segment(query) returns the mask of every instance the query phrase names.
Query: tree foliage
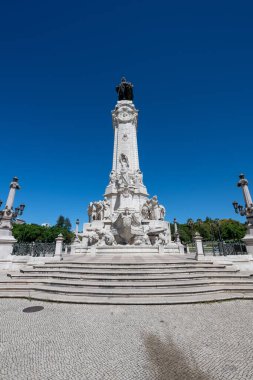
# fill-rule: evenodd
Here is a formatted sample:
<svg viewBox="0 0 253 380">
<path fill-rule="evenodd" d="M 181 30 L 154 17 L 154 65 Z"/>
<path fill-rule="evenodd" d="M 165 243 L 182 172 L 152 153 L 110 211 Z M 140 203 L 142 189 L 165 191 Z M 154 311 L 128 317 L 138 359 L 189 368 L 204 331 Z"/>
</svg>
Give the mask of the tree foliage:
<svg viewBox="0 0 253 380">
<path fill-rule="evenodd" d="M 192 236 L 197 230 L 200 234 L 204 240 L 214 240 L 235 241 L 240 240 L 244 237 L 246 230 L 246 225 L 232 219 L 228 219 L 214 220 L 208 217 L 203 221 L 197 218 L 197 222 L 189 223 L 189 218 L 186 224 L 178 224 L 178 229 L 181 239 L 183 243 L 188 243 L 192 241 Z M 172 230 L 172 236 L 174 232 L 174 226 Z"/>
<path fill-rule="evenodd" d="M 60 215 L 57 220 L 56 225 L 58 227 L 68 229 L 66 230 L 70 231 L 72 226 L 70 221 L 69 218 L 65 218 L 64 216 Z"/>
<path fill-rule="evenodd" d="M 41 226 L 36 224 L 14 224 L 13 229 L 13 234 L 16 239 L 20 242 L 32 242 L 36 241 L 41 242 L 54 242 L 57 237 L 61 232 L 64 238 L 64 242 L 69 243 L 73 240 L 74 234 L 65 227 L 54 226 L 50 227 Z"/>
</svg>

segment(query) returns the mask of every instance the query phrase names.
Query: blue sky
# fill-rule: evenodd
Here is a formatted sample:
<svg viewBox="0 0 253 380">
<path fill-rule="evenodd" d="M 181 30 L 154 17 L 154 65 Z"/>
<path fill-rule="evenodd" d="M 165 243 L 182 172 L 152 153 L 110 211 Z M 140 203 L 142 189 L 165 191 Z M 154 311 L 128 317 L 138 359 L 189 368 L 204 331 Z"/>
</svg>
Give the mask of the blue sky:
<svg viewBox="0 0 253 380">
<path fill-rule="evenodd" d="M 112 163 L 113 133 L 110 114 L 116 103 L 115 87 L 123 74 L 135 85 L 135 104 L 139 111 L 138 139 L 141 169 L 150 195 L 158 194 L 160 202 L 167 208 L 167 220 L 176 217 L 183 223 L 187 218 L 236 217 L 230 204 L 235 198 L 242 203 L 242 195 L 235 185 L 239 172 L 245 172 L 253 190 L 252 144 L 253 136 L 253 22 L 253 4 L 249 1 L 212 1 L 124 1 L 37 1 L 23 1 L 1 2 L 0 31 L 0 101 L 1 159 L 0 196 L 5 202 L 10 180 L 15 175 L 19 177 L 22 190 L 17 194 L 16 203 L 24 202 L 27 206 L 24 217 L 28 222 L 41 223 L 45 222 L 54 223 L 59 214 L 67 215 L 73 223 L 76 217 L 85 222 L 88 201 L 101 199 L 107 183 Z"/>
</svg>

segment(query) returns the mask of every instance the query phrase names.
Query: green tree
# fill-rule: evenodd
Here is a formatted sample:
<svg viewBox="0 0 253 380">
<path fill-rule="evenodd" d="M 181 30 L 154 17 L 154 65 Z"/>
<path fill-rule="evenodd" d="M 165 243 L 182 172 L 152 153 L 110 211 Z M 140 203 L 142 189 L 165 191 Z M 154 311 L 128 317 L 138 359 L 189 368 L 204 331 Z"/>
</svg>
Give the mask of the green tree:
<svg viewBox="0 0 253 380">
<path fill-rule="evenodd" d="M 65 218 L 64 223 L 64 228 L 65 228 L 69 231 L 70 231 L 72 226 L 70 221 L 69 218 Z"/>
<path fill-rule="evenodd" d="M 70 231 L 72 226 L 69 218 L 65 218 L 64 216 L 60 215 L 57 220 L 56 225 L 58 227 L 64 228 L 68 230 L 69 231 Z"/>
<path fill-rule="evenodd" d="M 64 227 L 65 221 L 65 220 L 64 216 L 60 215 L 57 220 L 56 225 L 58 227 Z"/>
<path fill-rule="evenodd" d="M 74 234 L 63 227 L 55 226 L 51 227 L 47 227 L 34 224 L 14 224 L 13 229 L 13 234 L 15 238 L 16 238 L 18 242 L 32 242 L 36 241 L 41 242 L 54 242 L 57 237 L 61 232 L 64 238 L 64 242 L 69 243 L 73 240 Z"/>
</svg>

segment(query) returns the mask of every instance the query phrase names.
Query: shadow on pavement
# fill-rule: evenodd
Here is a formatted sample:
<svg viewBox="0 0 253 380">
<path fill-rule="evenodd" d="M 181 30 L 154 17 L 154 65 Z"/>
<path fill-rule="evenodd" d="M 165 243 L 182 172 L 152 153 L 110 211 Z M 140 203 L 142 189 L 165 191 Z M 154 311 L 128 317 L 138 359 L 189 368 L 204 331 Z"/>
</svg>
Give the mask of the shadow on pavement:
<svg viewBox="0 0 253 380">
<path fill-rule="evenodd" d="M 214 380 L 213 377 L 206 374 L 199 368 L 198 368 L 196 363 L 189 363 L 189 360 L 179 348 L 175 344 L 171 338 L 164 343 L 154 334 L 150 334 L 145 336 L 144 337 L 144 342 L 147 353 L 149 357 L 149 364 L 155 371 L 159 375 L 154 379 L 163 380 Z"/>
</svg>

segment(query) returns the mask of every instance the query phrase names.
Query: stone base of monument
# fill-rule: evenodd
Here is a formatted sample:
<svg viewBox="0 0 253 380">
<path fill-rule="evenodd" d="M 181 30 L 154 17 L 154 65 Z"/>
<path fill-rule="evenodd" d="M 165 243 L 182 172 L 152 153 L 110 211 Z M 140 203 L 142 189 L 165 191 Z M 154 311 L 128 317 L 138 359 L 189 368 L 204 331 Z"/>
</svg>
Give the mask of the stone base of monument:
<svg viewBox="0 0 253 380">
<path fill-rule="evenodd" d="M 101 246 L 97 246 L 95 245 L 87 247 L 87 246 L 81 244 L 77 245 L 72 245 L 71 253 L 76 255 L 80 254 L 95 255 L 126 255 L 143 255 L 143 256 L 147 255 L 162 254 L 169 254 L 174 255 L 183 254 L 182 248 L 178 246 L 178 244 L 172 242 L 166 245 L 150 246 L 143 245 L 143 246 L 124 245 L 106 246 L 107 245 Z"/>
<path fill-rule="evenodd" d="M 245 236 L 242 240 L 245 244 L 246 245 L 247 253 L 252 255 L 253 253 L 253 224 L 249 224 L 247 228 L 247 232 Z"/>
<path fill-rule="evenodd" d="M 9 255 L 11 255 L 13 249 L 13 245 L 16 241 L 16 240 L 12 235 L 11 231 L 8 229 L 0 229 L 0 259 L 5 259 L 9 257 Z"/>
</svg>

